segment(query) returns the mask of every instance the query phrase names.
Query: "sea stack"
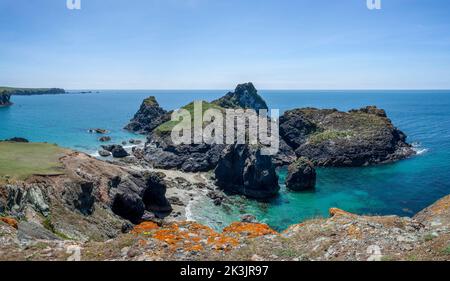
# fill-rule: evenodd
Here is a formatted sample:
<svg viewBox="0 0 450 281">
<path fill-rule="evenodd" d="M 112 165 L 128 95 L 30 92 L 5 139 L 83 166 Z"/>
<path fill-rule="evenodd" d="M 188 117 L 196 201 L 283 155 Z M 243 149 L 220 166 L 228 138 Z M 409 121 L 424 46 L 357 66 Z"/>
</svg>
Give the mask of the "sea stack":
<svg viewBox="0 0 450 281">
<path fill-rule="evenodd" d="M 160 107 L 154 96 L 152 96 L 145 99 L 142 103 L 138 111 L 130 122 L 125 128 L 127 130 L 138 133 L 143 134 L 149 133 L 163 123 L 170 120 L 170 116 L 167 111 L 166 111 Z"/>
<path fill-rule="evenodd" d="M 271 157 L 261 153 L 261 149 L 255 146 L 235 144 L 227 147 L 219 161 L 217 166 L 214 172 L 217 185 L 225 191 L 244 195 L 248 197 L 259 199 L 271 198 L 277 195 L 280 188 L 278 182 L 278 178 Z"/>
<path fill-rule="evenodd" d="M 286 187 L 293 191 L 302 191 L 314 189 L 316 184 L 316 172 L 314 167 L 311 161 L 304 157 L 300 157 L 293 163 L 288 167 L 288 175 L 286 179 Z"/>
</svg>

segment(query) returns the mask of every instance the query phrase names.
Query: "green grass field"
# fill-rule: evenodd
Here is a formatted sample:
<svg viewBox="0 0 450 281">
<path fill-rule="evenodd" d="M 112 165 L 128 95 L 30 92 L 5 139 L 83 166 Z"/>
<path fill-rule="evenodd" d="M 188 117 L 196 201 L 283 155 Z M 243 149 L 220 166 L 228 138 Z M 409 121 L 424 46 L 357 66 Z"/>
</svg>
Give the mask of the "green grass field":
<svg viewBox="0 0 450 281">
<path fill-rule="evenodd" d="M 68 151 L 53 144 L 41 143 L 24 143 L 0 142 L 0 182 L 4 182 L 8 180 L 24 180 L 33 175 L 47 175 L 62 174 L 64 173 L 62 164 L 59 162 L 59 158 Z"/>
</svg>

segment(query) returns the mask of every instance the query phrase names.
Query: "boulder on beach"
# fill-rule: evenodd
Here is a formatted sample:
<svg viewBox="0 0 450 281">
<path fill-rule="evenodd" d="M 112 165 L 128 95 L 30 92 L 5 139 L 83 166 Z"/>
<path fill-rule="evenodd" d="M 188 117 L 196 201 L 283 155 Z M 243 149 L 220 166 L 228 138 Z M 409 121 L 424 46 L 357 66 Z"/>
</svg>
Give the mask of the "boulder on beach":
<svg viewBox="0 0 450 281">
<path fill-rule="evenodd" d="M 99 150 L 98 152 L 100 156 L 104 157 L 108 157 L 112 155 L 111 152 L 101 149 L 103 150 Z"/>
<path fill-rule="evenodd" d="M 128 152 L 120 145 L 102 145 L 102 148 L 107 151 L 111 152 L 112 156 L 115 158 L 123 158 L 129 156 Z"/>
</svg>

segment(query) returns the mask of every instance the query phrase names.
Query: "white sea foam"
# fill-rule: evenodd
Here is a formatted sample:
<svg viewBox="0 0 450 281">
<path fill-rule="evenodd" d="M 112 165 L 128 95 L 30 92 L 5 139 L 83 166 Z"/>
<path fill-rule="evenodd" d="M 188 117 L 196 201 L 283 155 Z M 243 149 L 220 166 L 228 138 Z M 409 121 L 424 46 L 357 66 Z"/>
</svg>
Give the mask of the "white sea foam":
<svg viewBox="0 0 450 281">
<path fill-rule="evenodd" d="M 414 143 L 412 144 L 412 148 L 416 153 L 418 155 L 422 155 L 428 152 L 429 150 L 428 148 L 424 148 L 420 143 Z"/>
</svg>

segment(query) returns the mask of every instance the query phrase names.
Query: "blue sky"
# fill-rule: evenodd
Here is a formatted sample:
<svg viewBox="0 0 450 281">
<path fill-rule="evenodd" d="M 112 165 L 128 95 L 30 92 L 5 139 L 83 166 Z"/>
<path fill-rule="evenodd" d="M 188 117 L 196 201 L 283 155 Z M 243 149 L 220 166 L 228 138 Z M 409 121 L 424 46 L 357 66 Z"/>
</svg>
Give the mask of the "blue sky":
<svg viewBox="0 0 450 281">
<path fill-rule="evenodd" d="M 82 10 L 66 10 L 66 0 L 0 0 L 0 85 L 28 87 L 63 87 L 69 89 L 232 89 L 236 83 L 250 81 L 264 89 L 450 89 L 450 0 L 382 0 L 382 10 L 368 10 L 364 0 L 81 0 Z"/>
</svg>

